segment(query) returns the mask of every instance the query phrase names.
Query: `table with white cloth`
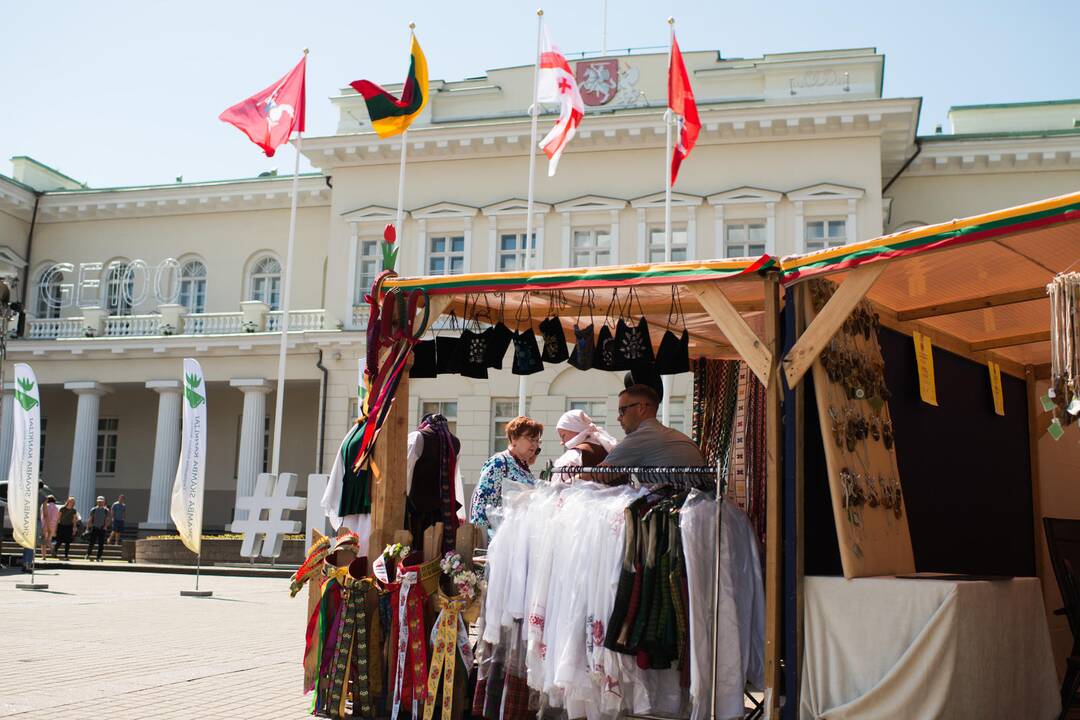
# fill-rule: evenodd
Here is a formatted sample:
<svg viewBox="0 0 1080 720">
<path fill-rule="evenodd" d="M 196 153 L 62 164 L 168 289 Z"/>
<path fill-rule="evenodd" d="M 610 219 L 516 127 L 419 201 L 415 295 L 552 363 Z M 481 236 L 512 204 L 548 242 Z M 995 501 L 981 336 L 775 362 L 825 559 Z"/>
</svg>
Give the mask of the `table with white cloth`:
<svg viewBox="0 0 1080 720">
<path fill-rule="evenodd" d="M 973 581 L 950 579 L 858 578 L 808 576 L 804 580 L 804 646 L 799 717 L 853 720 L 865 718 L 974 718 L 1056 718 L 1060 708 L 1059 691 L 1039 579 L 1026 577 L 1000 581 Z"/>
</svg>

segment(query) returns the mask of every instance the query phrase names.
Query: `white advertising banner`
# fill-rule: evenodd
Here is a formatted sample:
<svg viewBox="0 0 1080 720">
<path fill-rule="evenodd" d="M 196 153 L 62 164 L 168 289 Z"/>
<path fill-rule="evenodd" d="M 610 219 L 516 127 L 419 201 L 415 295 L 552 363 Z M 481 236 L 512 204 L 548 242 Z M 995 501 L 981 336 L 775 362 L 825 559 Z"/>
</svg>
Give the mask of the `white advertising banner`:
<svg viewBox="0 0 1080 720">
<path fill-rule="evenodd" d="M 203 511 L 207 426 L 205 381 L 201 367 L 197 359 L 185 358 L 183 362 L 183 414 L 180 458 L 173 487 L 171 506 L 171 517 L 185 546 L 196 554 L 200 554 Z"/>
<path fill-rule="evenodd" d="M 16 362 L 13 413 L 13 436 L 12 453 L 8 473 L 8 510 L 13 529 L 13 539 L 21 546 L 32 551 L 36 546 L 40 450 L 40 397 L 35 374 L 29 365 Z"/>
</svg>

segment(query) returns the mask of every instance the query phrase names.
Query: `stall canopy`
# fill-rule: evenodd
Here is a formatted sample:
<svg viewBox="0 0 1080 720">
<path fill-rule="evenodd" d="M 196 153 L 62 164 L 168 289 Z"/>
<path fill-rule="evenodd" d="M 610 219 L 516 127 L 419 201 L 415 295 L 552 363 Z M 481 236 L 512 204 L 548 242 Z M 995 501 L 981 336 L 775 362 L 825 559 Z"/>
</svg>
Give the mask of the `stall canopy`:
<svg viewBox="0 0 1080 720">
<path fill-rule="evenodd" d="M 936 346 L 983 363 L 990 359 L 1000 364 L 1003 371 L 1023 378 L 1025 365 L 1042 366 L 1049 362 L 1049 302 L 1045 288 L 1055 274 L 1080 267 L 1080 192 L 976 216 L 907 230 L 871 240 L 804 255 L 789 256 L 780 261 L 785 285 L 818 276 L 841 282 L 861 272 L 870 288 L 866 295 L 875 304 L 884 325 L 908 333 L 918 331 L 929 336 Z"/>
<path fill-rule="evenodd" d="M 590 314 L 599 327 L 606 317 L 619 318 L 619 308 L 610 307 L 614 293 L 619 293 L 615 302 L 626 306 L 623 317 L 644 315 L 662 324 L 671 309 L 673 291 L 681 302 L 690 339 L 690 357 L 739 359 L 738 340 L 726 337 L 709 311 L 718 312 L 709 299 L 717 299 L 715 293 L 721 293 L 759 339 L 763 334 L 764 287 L 759 271 L 780 270 L 775 259 L 765 255 L 759 258 L 684 262 L 442 276 L 391 278 L 384 284 L 385 289 L 424 290 L 430 295 L 449 299 L 444 314 L 453 313 L 463 322 L 478 312 L 483 323 L 501 321 L 516 331 L 556 314 L 560 318 L 567 338 L 572 342 L 575 321 L 588 326 Z M 527 299 L 529 311 L 522 305 Z"/>
</svg>

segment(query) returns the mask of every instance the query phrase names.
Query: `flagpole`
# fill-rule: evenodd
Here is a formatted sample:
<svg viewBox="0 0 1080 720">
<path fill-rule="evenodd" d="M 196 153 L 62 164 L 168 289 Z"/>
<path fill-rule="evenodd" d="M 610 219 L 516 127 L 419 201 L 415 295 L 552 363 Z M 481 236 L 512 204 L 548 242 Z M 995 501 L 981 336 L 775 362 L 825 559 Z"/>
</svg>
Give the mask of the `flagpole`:
<svg viewBox="0 0 1080 720">
<path fill-rule="evenodd" d="M 302 132 L 298 131 L 297 136 L 292 191 L 290 219 L 284 278 L 283 296 L 280 325 L 280 337 L 275 404 L 273 449 L 271 471 L 275 476 L 279 474 L 283 420 L 283 406 L 286 374 L 287 342 L 292 284 L 291 279 L 293 268 L 298 196 L 299 167 L 302 145 Z M 304 56 L 308 55 L 308 49 L 304 48 Z"/>
<path fill-rule="evenodd" d="M 672 151 L 672 119 L 670 88 L 672 47 L 674 36 L 674 17 L 669 17 L 667 21 L 669 26 L 668 79 L 668 107 L 664 115 L 666 134 L 666 141 L 664 161 L 665 194 L 664 217 L 665 229 L 664 252 L 664 261 L 669 263 L 672 259 L 672 234 L 671 211 L 672 182 L 671 175 Z M 670 405 L 669 400 L 672 383 L 671 376 L 665 374 L 662 378 L 664 393 L 661 404 L 661 424 L 669 425 L 670 415 Z"/>
<path fill-rule="evenodd" d="M 403 206 L 406 160 L 407 154 L 407 141 L 408 127 L 403 132 L 401 138 L 401 145 L 399 169 L 398 190 L 398 195 L 395 222 L 395 237 L 400 242 L 402 237 L 403 227 Z M 414 37 L 415 22 L 410 22 L 408 26 L 410 33 L 410 43 Z M 428 92 L 428 88 L 423 88 L 422 92 Z"/>
<path fill-rule="evenodd" d="M 533 244 L 533 238 L 535 174 L 538 127 L 538 74 L 540 62 L 542 35 L 543 9 L 537 9 L 537 38 L 534 68 L 532 103 L 530 107 L 531 127 L 529 150 L 529 169 L 527 199 L 526 228 L 522 269 L 527 271 L 529 267 L 529 257 Z M 522 375 L 519 379 L 518 398 L 518 415 L 525 415 L 527 407 L 527 397 L 526 376 Z"/>
</svg>

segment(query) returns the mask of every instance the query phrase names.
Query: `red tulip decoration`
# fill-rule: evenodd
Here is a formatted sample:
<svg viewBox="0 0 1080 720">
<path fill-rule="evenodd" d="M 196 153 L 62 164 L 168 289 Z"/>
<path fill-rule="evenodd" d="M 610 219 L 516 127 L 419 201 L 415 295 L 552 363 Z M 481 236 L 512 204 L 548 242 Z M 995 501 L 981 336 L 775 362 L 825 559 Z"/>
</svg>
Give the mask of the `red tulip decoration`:
<svg viewBox="0 0 1080 720">
<path fill-rule="evenodd" d="M 383 238 L 385 242 L 382 246 L 383 270 L 387 270 L 394 271 L 396 264 L 396 260 L 398 252 L 398 248 L 393 246 L 396 242 L 396 228 L 392 223 L 388 223 L 384 229 Z"/>
</svg>

